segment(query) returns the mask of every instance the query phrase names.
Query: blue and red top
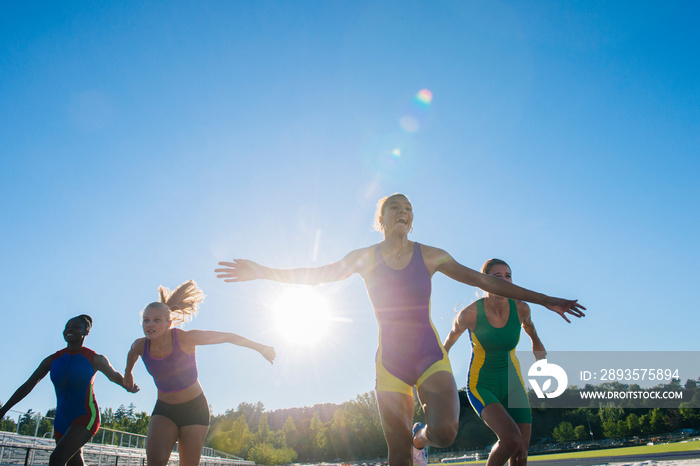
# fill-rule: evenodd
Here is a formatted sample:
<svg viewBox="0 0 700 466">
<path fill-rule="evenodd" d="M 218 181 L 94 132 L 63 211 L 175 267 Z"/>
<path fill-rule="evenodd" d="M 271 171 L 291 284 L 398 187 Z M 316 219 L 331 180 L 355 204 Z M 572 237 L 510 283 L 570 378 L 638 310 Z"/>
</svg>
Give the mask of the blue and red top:
<svg viewBox="0 0 700 466">
<path fill-rule="evenodd" d="M 93 382 L 96 371 L 91 364 L 96 353 L 92 350 L 82 346 L 78 352 L 70 352 L 68 348 L 64 348 L 53 355 L 50 371 L 50 377 L 55 389 L 57 400 L 56 416 L 54 420 L 54 429 L 58 434 L 63 435 L 71 424 L 76 423 L 83 425 L 90 431 L 96 431 L 100 424 L 99 411 L 93 389 Z"/>
</svg>

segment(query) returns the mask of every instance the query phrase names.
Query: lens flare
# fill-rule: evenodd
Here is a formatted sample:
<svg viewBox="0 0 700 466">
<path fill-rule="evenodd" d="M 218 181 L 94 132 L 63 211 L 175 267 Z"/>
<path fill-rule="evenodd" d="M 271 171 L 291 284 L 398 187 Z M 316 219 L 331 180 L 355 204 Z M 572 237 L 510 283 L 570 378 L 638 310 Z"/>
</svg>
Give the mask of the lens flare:
<svg viewBox="0 0 700 466">
<path fill-rule="evenodd" d="M 431 91 L 427 89 L 421 89 L 416 95 L 414 99 L 417 104 L 427 107 L 432 103 L 433 95 Z"/>
<path fill-rule="evenodd" d="M 409 115 L 404 115 L 400 120 L 400 125 L 403 130 L 409 133 L 413 133 L 418 131 L 420 127 L 420 124 L 416 117 Z"/>
</svg>

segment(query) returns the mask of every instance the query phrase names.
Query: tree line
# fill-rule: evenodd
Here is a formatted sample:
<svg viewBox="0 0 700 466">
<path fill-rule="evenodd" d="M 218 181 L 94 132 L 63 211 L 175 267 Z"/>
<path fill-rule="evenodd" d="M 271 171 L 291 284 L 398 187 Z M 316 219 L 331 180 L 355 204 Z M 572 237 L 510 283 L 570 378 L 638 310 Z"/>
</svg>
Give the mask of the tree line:
<svg viewBox="0 0 700 466">
<path fill-rule="evenodd" d="M 347 461 L 387 457 L 387 450 L 382 431 L 374 392 L 368 392 L 342 404 L 322 404 L 311 407 L 283 409 L 266 412 L 262 403 L 240 403 L 237 408 L 213 417 L 205 445 L 261 464 L 274 465 L 295 462 L 316 462 Z M 697 380 L 689 379 L 683 387 L 678 380 L 654 389 L 677 390 L 683 392 L 683 401 L 678 408 L 656 408 L 640 405 L 628 407 L 615 407 L 590 399 L 589 406 L 569 409 L 543 407 L 533 392 L 529 392 L 533 415 L 532 442 L 564 442 L 658 434 L 670 432 L 680 429 L 700 429 L 700 410 L 691 406 L 700 406 L 700 389 Z M 458 435 L 453 445 L 446 449 L 432 449 L 434 453 L 468 450 L 480 450 L 496 442 L 496 436 L 483 423 L 469 404 L 465 388 L 459 390 L 461 408 Z M 128 407 L 122 405 L 114 412 L 110 407 L 101 411 L 102 427 L 145 435 L 150 417 L 146 412 L 136 412 L 133 404 Z M 19 417 L 19 430 L 22 434 L 33 435 L 37 427 L 36 418 L 31 411 Z M 17 431 L 17 425 L 13 420 L 5 419 L 0 422 L 0 430 Z M 42 420 L 39 426 L 39 436 L 51 431 L 50 421 Z M 615 383 L 606 388 L 624 391 L 638 387 Z M 422 410 L 415 402 L 415 420 L 424 420 Z M 561 397 L 576 396 L 577 387 L 569 387 Z M 56 410 L 49 410 L 46 415 L 50 416 Z"/>
</svg>

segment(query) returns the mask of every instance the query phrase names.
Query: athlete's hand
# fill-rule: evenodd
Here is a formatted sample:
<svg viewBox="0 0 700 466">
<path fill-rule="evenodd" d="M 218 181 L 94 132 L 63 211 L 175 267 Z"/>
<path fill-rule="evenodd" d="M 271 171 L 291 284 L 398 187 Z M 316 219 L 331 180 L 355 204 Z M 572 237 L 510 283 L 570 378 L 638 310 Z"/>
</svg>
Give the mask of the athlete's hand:
<svg viewBox="0 0 700 466">
<path fill-rule="evenodd" d="M 223 268 L 215 269 L 218 278 L 223 278 L 225 282 L 232 282 L 247 281 L 257 279 L 264 278 L 263 267 L 253 261 L 240 259 L 234 259 L 233 262 L 219 262 L 218 264 L 225 267 Z"/>
<path fill-rule="evenodd" d="M 536 360 L 546 359 L 547 355 L 547 353 L 541 341 L 537 343 L 533 342 L 532 349 L 534 356 L 535 356 Z"/>
<path fill-rule="evenodd" d="M 578 303 L 577 300 L 568 300 L 560 298 L 551 298 L 550 302 L 544 305 L 545 307 L 560 315 L 565 320 L 570 323 L 570 321 L 565 314 L 570 314 L 579 318 L 586 315 L 581 311 L 587 309 Z"/>
<path fill-rule="evenodd" d="M 138 385 L 134 384 L 133 384 L 129 387 L 125 387 L 128 392 L 133 393 L 137 393 L 139 390 L 140 392 L 140 387 Z"/>
<path fill-rule="evenodd" d="M 134 383 L 133 374 L 129 373 L 123 375 L 123 385 L 126 390 L 134 393 L 139 390 L 139 389 Z M 136 391 L 132 391 L 136 386 Z"/>
<path fill-rule="evenodd" d="M 265 346 L 260 350 L 260 354 L 272 364 L 274 363 L 274 359 L 276 358 L 276 353 L 273 347 L 271 346 Z"/>
</svg>

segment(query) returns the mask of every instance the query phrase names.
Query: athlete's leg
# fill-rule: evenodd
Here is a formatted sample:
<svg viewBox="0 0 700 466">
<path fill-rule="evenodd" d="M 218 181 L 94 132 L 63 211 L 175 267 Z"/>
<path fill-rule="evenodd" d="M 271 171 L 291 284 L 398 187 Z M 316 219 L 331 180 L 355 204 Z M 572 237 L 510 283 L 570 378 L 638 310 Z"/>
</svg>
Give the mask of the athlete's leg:
<svg viewBox="0 0 700 466">
<path fill-rule="evenodd" d="M 427 445 L 444 448 L 450 446 L 456 437 L 459 423 L 459 415 L 460 409 L 458 393 L 453 374 L 447 371 L 440 371 L 431 375 L 417 387 L 419 400 L 425 413 L 426 427 L 416 434 L 413 443 L 417 448 L 423 448 Z"/>
<path fill-rule="evenodd" d="M 88 442 L 94 434 L 84 427 L 79 425 L 70 425 L 63 436 L 57 442 L 56 447 L 50 456 L 49 462 L 49 466 L 63 466 L 67 464 L 71 466 L 82 466 L 83 464 L 81 448 Z"/>
<path fill-rule="evenodd" d="M 503 466 L 518 450 L 521 444 L 521 433 L 519 427 L 513 420 L 501 403 L 491 403 L 484 407 L 481 413 L 482 419 L 486 424 L 497 436 L 498 440 L 491 451 L 487 462 L 487 466 Z"/>
<path fill-rule="evenodd" d="M 153 415 L 150 420 L 146 443 L 147 466 L 165 466 L 168 462 L 172 451 L 179 435 L 179 428 L 172 420 L 165 416 L 161 415 Z"/>
<path fill-rule="evenodd" d="M 377 402 L 383 430 L 388 447 L 389 458 L 389 466 L 412 466 L 412 424 L 414 409 L 414 401 L 413 396 L 409 396 L 403 393 L 384 391 L 377 391 Z"/>
<path fill-rule="evenodd" d="M 196 466 L 199 464 L 202 451 L 208 430 L 208 426 L 202 425 L 189 425 L 180 427 L 180 431 L 178 443 L 179 461 L 179 466 Z"/>
<path fill-rule="evenodd" d="M 527 459 L 530 440 L 532 428 L 532 424 L 528 423 L 518 423 L 517 425 L 520 431 L 521 435 L 521 440 L 520 445 L 515 455 L 512 456 L 510 462 L 510 466 L 525 466 L 527 463 Z"/>
</svg>

